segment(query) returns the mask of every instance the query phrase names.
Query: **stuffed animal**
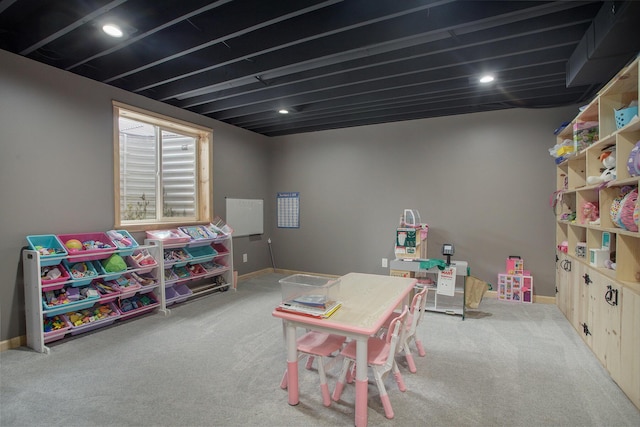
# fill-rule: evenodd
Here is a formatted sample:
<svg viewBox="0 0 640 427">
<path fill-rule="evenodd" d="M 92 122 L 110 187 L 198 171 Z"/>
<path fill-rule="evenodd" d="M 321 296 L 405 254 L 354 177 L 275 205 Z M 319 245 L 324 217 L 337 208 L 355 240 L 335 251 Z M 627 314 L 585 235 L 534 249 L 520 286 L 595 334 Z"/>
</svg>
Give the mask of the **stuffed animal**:
<svg viewBox="0 0 640 427">
<path fill-rule="evenodd" d="M 616 179 L 616 164 L 615 147 L 610 147 L 603 151 L 599 158 L 602 163 L 604 167 L 604 170 L 600 176 L 588 176 L 586 181 L 588 185 L 593 185 L 605 183 Z"/>
</svg>

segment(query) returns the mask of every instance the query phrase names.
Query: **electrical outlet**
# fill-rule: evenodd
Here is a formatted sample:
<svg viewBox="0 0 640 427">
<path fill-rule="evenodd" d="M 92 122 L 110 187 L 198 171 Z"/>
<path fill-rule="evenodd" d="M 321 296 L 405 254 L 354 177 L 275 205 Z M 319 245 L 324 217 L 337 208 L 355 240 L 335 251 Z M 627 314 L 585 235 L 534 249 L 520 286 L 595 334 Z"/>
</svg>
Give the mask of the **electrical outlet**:
<svg viewBox="0 0 640 427">
<path fill-rule="evenodd" d="M 246 253 L 242 255 L 243 259 L 243 262 L 246 263 L 248 259 L 248 257 Z"/>
<path fill-rule="evenodd" d="M 381 266 L 384 268 L 387 268 L 388 266 L 388 259 L 386 258 L 382 258 Z"/>
</svg>

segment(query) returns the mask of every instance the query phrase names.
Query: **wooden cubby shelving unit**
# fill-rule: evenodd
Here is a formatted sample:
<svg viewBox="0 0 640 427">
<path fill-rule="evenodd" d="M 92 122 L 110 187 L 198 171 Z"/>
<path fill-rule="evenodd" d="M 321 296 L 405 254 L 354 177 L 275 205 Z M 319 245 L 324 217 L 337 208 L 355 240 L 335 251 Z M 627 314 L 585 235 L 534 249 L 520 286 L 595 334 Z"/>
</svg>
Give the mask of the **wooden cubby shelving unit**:
<svg viewBox="0 0 640 427">
<path fill-rule="evenodd" d="M 626 163 L 632 148 L 640 139 L 640 120 L 636 119 L 618 130 L 615 121 L 614 111 L 638 99 L 639 77 L 638 69 L 640 59 L 636 58 L 610 81 L 578 116 L 557 135 L 557 143 L 573 137 L 573 123 L 596 121 L 599 125 L 599 140 L 558 165 L 556 190 L 562 190 L 562 198 L 556 209 L 556 245 L 568 241 L 568 253 L 558 250 L 556 283 L 557 293 L 556 300 L 559 307 L 615 381 L 635 405 L 640 409 L 640 279 L 640 233 L 619 228 L 613 224 L 609 212 L 612 201 L 624 186 L 639 186 L 640 177 L 629 175 Z M 599 157 L 603 148 L 612 145 L 616 148 L 616 179 L 605 186 L 587 184 L 587 176 L 600 176 L 601 163 Z M 590 250 L 602 248 L 602 239 L 605 232 L 610 234 L 610 250 L 616 253 L 616 268 L 596 267 L 590 263 Z M 581 223 L 580 211 L 585 201 L 595 203 L 599 208 L 601 224 Z M 576 256 L 576 246 L 581 242 L 586 243 L 586 258 Z M 564 220 L 561 215 L 570 212 L 578 213 L 576 220 Z"/>
</svg>

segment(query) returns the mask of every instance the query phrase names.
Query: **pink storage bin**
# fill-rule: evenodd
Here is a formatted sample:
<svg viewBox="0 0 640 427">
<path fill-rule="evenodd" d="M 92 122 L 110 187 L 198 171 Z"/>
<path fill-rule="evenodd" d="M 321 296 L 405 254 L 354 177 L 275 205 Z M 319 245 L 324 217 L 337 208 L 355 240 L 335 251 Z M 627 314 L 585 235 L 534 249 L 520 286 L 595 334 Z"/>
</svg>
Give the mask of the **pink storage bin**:
<svg viewBox="0 0 640 427">
<path fill-rule="evenodd" d="M 100 303 L 106 303 L 111 302 L 121 296 L 120 287 L 113 281 L 109 281 L 97 280 L 92 283 L 93 287 L 98 291 L 100 295 L 99 300 Z"/>
<path fill-rule="evenodd" d="M 75 313 L 70 313 L 67 315 L 72 316 L 73 314 L 85 315 L 93 314 L 103 306 L 108 307 L 111 311 L 111 313 L 105 317 L 98 319 L 93 319 L 89 322 L 78 325 L 71 325 L 71 334 L 75 335 L 97 329 L 112 324 L 120 317 L 120 313 L 115 303 L 111 302 L 112 303 L 105 304 Z"/>
<path fill-rule="evenodd" d="M 139 292 L 143 293 L 153 289 L 158 285 L 158 281 L 152 274 L 148 273 L 131 272 L 124 275 L 130 280 L 136 281 L 141 287 Z"/>
<path fill-rule="evenodd" d="M 190 277 L 195 278 L 202 276 L 206 274 L 207 274 L 207 270 L 200 264 L 191 264 L 187 266 L 188 271 L 189 269 Z"/>
<path fill-rule="evenodd" d="M 227 255 L 229 252 L 227 248 L 222 244 L 218 243 L 214 243 L 213 247 L 217 253 L 217 255 L 215 256 Z"/>
<path fill-rule="evenodd" d="M 184 233 L 178 229 L 171 229 L 169 230 L 157 230 L 147 231 L 146 234 L 148 239 L 161 240 L 164 244 L 181 243 L 186 243 L 191 240 L 190 236 Z"/>
<path fill-rule="evenodd" d="M 67 281 L 71 278 L 66 268 L 61 264 L 55 266 L 41 267 L 41 282 L 43 291 L 60 289 L 64 286 L 63 282 Z M 53 269 L 53 268 L 57 268 L 61 274 L 59 278 L 53 279 L 46 279 L 42 276 L 46 274 L 46 271 Z"/>
<path fill-rule="evenodd" d="M 146 249 L 139 249 L 134 251 L 132 255 L 124 258 L 128 266 L 134 269 L 139 273 L 148 273 L 158 266 L 157 262 L 155 260 L 149 253 Z"/>
<path fill-rule="evenodd" d="M 120 297 L 123 298 L 131 297 L 140 290 L 141 286 L 137 281 L 131 280 L 125 276 L 121 276 L 121 277 L 109 283 L 114 283 L 118 285 L 120 290 Z"/>
<path fill-rule="evenodd" d="M 143 314 L 153 310 L 159 306 L 157 298 L 153 292 L 150 292 L 140 296 L 135 296 L 132 298 L 124 298 L 120 299 L 118 309 L 120 313 L 120 318 L 123 319 Z M 140 301 L 140 299 L 147 297 L 150 303 L 142 306 L 125 311 L 126 303 L 134 300 Z"/>
<path fill-rule="evenodd" d="M 58 340 L 62 339 L 68 332 L 72 326 L 68 319 L 65 315 L 58 315 L 51 318 L 43 318 L 45 328 L 48 321 L 52 322 L 60 322 L 65 326 L 43 333 L 45 343 L 49 343 Z"/>
<path fill-rule="evenodd" d="M 107 258 L 115 251 L 116 247 L 106 233 L 82 233 L 78 234 L 69 234 L 57 235 L 58 238 L 65 247 L 70 257 L 69 262 L 73 263 L 78 262 L 105 259 Z M 90 249 L 84 249 L 74 250 L 66 247 L 66 243 L 73 238 L 83 243 L 90 241 L 100 242 L 105 246 L 100 248 Z"/>
</svg>

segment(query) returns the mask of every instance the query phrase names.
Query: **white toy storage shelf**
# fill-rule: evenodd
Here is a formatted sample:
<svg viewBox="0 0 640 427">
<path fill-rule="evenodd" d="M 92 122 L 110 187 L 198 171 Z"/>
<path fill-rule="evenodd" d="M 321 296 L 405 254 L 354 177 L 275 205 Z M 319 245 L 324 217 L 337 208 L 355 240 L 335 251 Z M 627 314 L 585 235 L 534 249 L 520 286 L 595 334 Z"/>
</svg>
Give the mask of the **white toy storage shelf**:
<svg viewBox="0 0 640 427">
<path fill-rule="evenodd" d="M 61 236 L 49 235 L 27 236 L 31 248 L 23 250 L 23 261 L 27 342 L 28 347 L 42 353 L 49 353 L 48 343 L 110 325 L 117 321 L 127 319 L 153 311 L 167 315 L 171 312 L 167 307 L 192 297 L 215 291 L 225 291 L 234 286 L 232 234 L 222 234 L 215 237 L 196 239 L 180 236 L 180 240 L 147 238 L 143 246 L 134 241 L 134 246 L 124 248 L 117 245 L 88 251 L 67 252 L 63 242 L 65 238 L 93 236 L 108 239 L 104 233 L 83 234 Z M 116 272 L 106 272 L 103 263 L 114 254 L 119 254 L 127 263 L 126 269 Z M 44 272 L 57 267 L 60 277 L 47 278 Z M 35 246 L 56 249 L 47 255 L 35 250 Z M 178 260 L 167 255 L 178 252 L 183 253 L 184 259 Z M 64 296 L 63 303 L 57 300 L 60 295 Z M 84 272 L 78 273 L 80 267 Z"/>
</svg>

